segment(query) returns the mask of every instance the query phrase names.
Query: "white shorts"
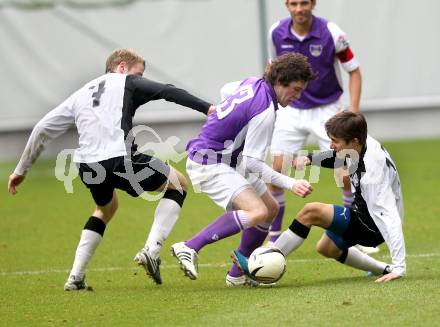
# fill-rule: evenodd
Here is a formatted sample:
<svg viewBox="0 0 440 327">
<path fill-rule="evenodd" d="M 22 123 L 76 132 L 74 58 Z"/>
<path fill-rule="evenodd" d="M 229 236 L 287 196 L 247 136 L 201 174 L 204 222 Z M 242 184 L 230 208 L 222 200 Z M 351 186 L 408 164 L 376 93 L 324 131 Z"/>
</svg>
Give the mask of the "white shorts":
<svg viewBox="0 0 440 327">
<path fill-rule="evenodd" d="M 206 194 L 219 206 L 228 211 L 233 209 L 231 204 L 237 195 L 247 188 L 253 188 L 260 197 L 267 191 L 267 186 L 263 181 L 253 174 L 249 174 L 246 178 L 235 169 L 223 163 L 208 165 L 202 165 L 187 158 L 186 169 L 191 180 L 195 192 L 201 192 Z"/>
<path fill-rule="evenodd" d="M 271 155 L 295 155 L 299 150 L 303 149 L 308 136 L 312 134 L 317 140 L 320 150 L 328 150 L 330 145 L 330 141 L 325 130 L 325 124 L 327 120 L 337 113 L 344 109 L 342 102 L 338 100 L 336 102 L 323 106 L 310 109 L 300 109 L 289 106 L 278 109 L 276 119 L 271 146 Z"/>
</svg>

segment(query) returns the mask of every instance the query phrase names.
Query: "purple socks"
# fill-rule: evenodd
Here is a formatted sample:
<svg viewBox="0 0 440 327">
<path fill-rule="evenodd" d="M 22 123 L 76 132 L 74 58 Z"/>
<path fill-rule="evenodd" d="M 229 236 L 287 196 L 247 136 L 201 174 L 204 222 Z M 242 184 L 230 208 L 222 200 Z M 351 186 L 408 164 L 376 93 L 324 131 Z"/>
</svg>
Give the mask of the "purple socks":
<svg viewBox="0 0 440 327">
<path fill-rule="evenodd" d="M 249 257 L 252 252 L 258 247 L 262 245 L 268 233 L 268 229 L 260 225 L 248 228 L 244 230 L 242 234 L 240 245 L 238 249 L 243 256 Z M 229 271 L 228 274 L 233 277 L 238 277 L 244 274 L 238 269 L 236 264 L 234 263 L 232 267 Z"/>
<path fill-rule="evenodd" d="M 273 192 L 272 194 L 275 198 L 279 204 L 279 210 L 277 214 L 270 227 L 269 237 L 269 241 L 271 242 L 275 242 L 277 240 L 281 233 L 282 223 L 285 210 L 285 202 L 284 191 L 276 191 L 278 192 Z"/>
<path fill-rule="evenodd" d="M 238 233 L 242 230 L 246 228 L 248 223 L 247 218 L 241 210 L 239 211 L 233 211 L 227 212 L 221 216 L 216 220 L 201 231 L 189 240 L 184 243 L 188 246 L 193 249 L 197 252 L 206 245 L 217 241 Z"/>
</svg>

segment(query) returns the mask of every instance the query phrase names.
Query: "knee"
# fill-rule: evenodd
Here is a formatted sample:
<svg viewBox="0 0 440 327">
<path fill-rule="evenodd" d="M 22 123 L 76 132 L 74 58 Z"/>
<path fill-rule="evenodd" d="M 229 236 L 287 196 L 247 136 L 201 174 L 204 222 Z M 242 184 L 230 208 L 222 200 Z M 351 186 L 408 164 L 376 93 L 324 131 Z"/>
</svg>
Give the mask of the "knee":
<svg viewBox="0 0 440 327">
<path fill-rule="evenodd" d="M 187 192 L 188 187 L 188 183 L 187 179 L 184 175 L 179 172 L 178 175 L 179 182 L 183 191 Z"/>
<path fill-rule="evenodd" d="M 274 198 L 272 202 L 271 200 L 267 207 L 268 211 L 268 217 L 267 217 L 271 223 L 276 216 L 279 210 L 279 204 Z"/>
<path fill-rule="evenodd" d="M 320 221 L 322 206 L 320 203 L 315 202 L 313 203 L 307 203 L 299 213 L 297 219 L 302 223 L 308 225 L 317 225 Z"/>
<path fill-rule="evenodd" d="M 170 177 L 174 174 L 175 178 L 169 178 L 168 189 L 172 189 L 181 190 L 187 192 L 188 186 L 188 182 L 186 178 L 183 174 L 178 171 L 174 169 L 172 169 L 170 173 Z"/>
<path fill-rule="evenodd" d="M 261 224 L 265 222 L 271 221 L 269 218 L 269 209 L 264 205 L 260 205 L 260 206 L 253 208 L 251 212 L 250 213 L 250 220 L 252 225 L 255 226 Z"/>
</svg>

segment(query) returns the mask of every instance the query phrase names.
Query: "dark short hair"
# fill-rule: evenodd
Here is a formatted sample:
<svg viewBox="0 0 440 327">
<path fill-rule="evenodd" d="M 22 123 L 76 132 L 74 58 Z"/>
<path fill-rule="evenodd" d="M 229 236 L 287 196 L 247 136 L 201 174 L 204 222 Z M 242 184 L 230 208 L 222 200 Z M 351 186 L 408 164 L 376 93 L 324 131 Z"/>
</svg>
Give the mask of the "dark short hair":
<svg viewBox="0 0 440 327">
<path fill-rule="evenodd" d="M 343 111 L 338 113 L 329 119 L 325 124 L 325 128 L 328 135 L 331 136 L 344 139 L 346 143 L 356 138 L 358 139 L 361 145 L 365 145 L 367 137 L 368 130 L 367 129 L 367 123 L 364 116 L 360 113 L 355 113 L 348 111 Z"/>
<path fill-rule="evenodd" d="M 310 65 L 306 57 L 298 53 L 289 52 L 281 55 L 277 58 L 273 59 L 271 63 L 267 64 L 264 74 L 263 79 L 272 85 L 275 85 L 277 81 L 283 86 L 288 86 L 292 82 L 303 81 L 307 83 L 308 81 L 316 79 L 316 75 L 314 74 Z"/>
</svg>

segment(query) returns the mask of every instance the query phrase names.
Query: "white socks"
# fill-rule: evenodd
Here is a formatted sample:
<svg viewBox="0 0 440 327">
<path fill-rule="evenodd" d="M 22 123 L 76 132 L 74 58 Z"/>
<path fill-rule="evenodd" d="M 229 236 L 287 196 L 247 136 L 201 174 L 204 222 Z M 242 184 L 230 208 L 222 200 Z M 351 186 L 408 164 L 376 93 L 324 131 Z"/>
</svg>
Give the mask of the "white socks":
<svg viewBox="0 0 440 327">
<path fill-rule="evenodd" d="M 293 232 L 289 229 L 287 229 L 287 230 L 283 232 L 275 242 L 274 245 L 277 248 L 282 252 L 285 257 L 300 246 L 301 246 L 305 239 L 299 236 Z"/>
<path fill-rule="evenodd" d="M 379 261 L 373 258 L 362 252 L 355 247 L 349 247 L 347 257 L 343 263 L 354 268 L 375 273 L 376 274 L 382 274 L 386 268 L 387 264 Z"/>
<path fill-rule="evenodd" d="M 152 226 L 147 240 L 145 246 L 148 250 L 149 254 L 155 259 L 159 257 L 161 247 L 173 228 L 178 218 L 181 208 L 181 207 L 176 201 L 166 198 L 162 198 L 159 202 L 156 208 L 155 212 L 154 221 Z"/>
<path fill-rule="evenodd" d="M 80 241 L 77 248 L 73 265 L 70 275 L 74 275 L 83 278 L 84 276 L 86 267 L 103 237 L 98 233 L 92 230 L 84 229 L 81 234 Z"/>
</svg>

